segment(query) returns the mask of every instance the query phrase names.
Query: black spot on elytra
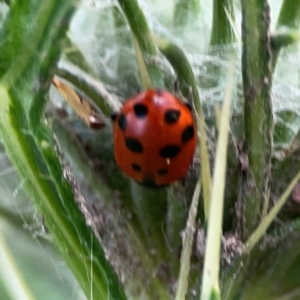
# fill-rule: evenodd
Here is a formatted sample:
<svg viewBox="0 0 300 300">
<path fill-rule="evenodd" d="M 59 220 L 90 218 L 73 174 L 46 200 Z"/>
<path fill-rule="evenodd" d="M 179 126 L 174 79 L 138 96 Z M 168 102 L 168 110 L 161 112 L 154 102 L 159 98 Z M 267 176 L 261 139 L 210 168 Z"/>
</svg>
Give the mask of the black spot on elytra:
<svg viewBox="0 0 300 300">
<path fill-rule="evenodd" d="M 172 158 L 176 156 L 180 151 L 180 147 L 175 145 L 169 145 L 163 148 L 159 151 L 159 155 L 164 158 Z"/>
<path fill-rule="evenodd" d="M 186 143 L 188 141 L 193 138 L 195 133 L 194 132 L 194 128 L 191 124 L 190 126 L 187 126 L 183 132 L 182 135 L 182 143 Z"/>
<path fill-rule="evenodd" d="M 110 116 L 113 122 L 114 121 L 115 121 L 117 117 L 117 113 L 114 113 L 110 115 Z"/>
<path fill-rule="evenodd" d="M 125 138 L 125 143 L 128 149 L 130 149 L 132 152 L 141 153 L 143 152 L 143 147 L 141 143 L 137 140 L 132 138 Z"/>
<path fill-rule="evenodd" d="M 127 121 L 126 116 L 122 113 L 119 117 L 117 123 L 118 121 L 118 124 L 119 128 L 123 131 L 125 131 L 127 126 Z"/>
<path fill-rule="evenodd" d="M 148 111 L 148 107 L 146 105 L 142 104 L 135 104 L 133 108 L 134 108 L 135 116 L 138 118 L 143 118 L 147 115 Z"/>
<path fill-rule="evenodd" d="M 132 165 L 132 169 L 138 172 L 141 172 L 142 169 L 141 166 L 140 166 L 137 164 L 133 163 Z"/>
<path fill-rule="evenodd" d="M 156 172 L 160 175 L 166 175 L 168 172 L 168 170 L 166 169 L 160 169 Z"/>
<path fill-rule="evenodd" d="M 165 116 L 165 120 L 167 124 L 173 124 L 177 122 L 181 114 L 182 113 L 178 110 L 174 109 L 170 109 L 166 111 Z"/>
</svg>

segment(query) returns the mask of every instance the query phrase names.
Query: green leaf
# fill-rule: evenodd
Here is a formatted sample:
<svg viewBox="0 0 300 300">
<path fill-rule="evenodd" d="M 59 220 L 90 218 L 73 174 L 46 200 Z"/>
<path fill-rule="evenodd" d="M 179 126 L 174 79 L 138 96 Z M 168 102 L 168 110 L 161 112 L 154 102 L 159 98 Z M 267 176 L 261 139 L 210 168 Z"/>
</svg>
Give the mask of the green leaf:
<svg viewBox="0 0 300 300">
<path fill-rule="evenodd" d="M 15 2 L 11 5 L 10 13 L 1 42 L 0 61 L 5 61 L 0 70 L 1 79 L 0 84 L 0 130 L 5 148 L 28 192 L 44 219 L 46 225 L 88 298 L 103 299 L 109 297 L 113 299 L 126 299 L 123 290 L 119 283 L 116 275 L 105 258 L 104 252 L 99 243 L 99 237 L 95 235 L 91 223 L 91 217 L 87 212 L 83 215 L 85 204 L 69 171 L 61 166 L 62 162 L 57 154 L 57 148 L 50 130 L 41 119 L 51 78 L 51 70 L 54 66 L 60 54 L 61 43 L 74 8 L 71 0 L 59 2 L 53 0 L 45 1 L 33 1 Z"/>
</svg>

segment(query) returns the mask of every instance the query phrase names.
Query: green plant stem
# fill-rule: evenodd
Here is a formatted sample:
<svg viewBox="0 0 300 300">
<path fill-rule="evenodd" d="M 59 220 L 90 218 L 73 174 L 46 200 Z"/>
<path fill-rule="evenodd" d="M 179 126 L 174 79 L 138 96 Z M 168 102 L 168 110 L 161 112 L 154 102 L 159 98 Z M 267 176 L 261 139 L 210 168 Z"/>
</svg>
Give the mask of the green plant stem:
<svg viewBox="0 0 300 300">
<path fill-rule="evenodd" d="M 271 162 L 273 127 L 273 118 L 272 105 L 270 93 L 272 82 L 272 76 L 270 68 L 271 56 L 271 51 L 269 35 L 269 25 L 270 21 L 268 1 L 254 0 L 242 0 L 242 37 L 243 41 L 242 64 L 243 89 L 244 93 L 244 117 L 245 139 L 244 151 L 248 154 L 249 162 L 249 168 L 243 178 L 242 194 L 244 220 L 241 225 L 243 238 L 246 239 L 249 235 L 256 227 L 259 221 L 262 206 L 269 189 Z"/>
<path fill-rule="evenodd" d="M 222 225 L 223 215 L 224 197 L 226 177 L 227 150 L 229 130 L 230 130 L 230 112 L 233 84 L 234 64 L 231 63 L 227 80 L 226 89 L 220 123 L 220 128 L 217 147 L 214 171 L 212 190 L 209 214 L 207 234 L 207 240 L 205 252 L 205 257 L 202 281 L 202 287 L 200 299 L 203 300 L 207 300 L 220 299 L 219 275 L 221 242 L 222 236 Z"/>
<path fill-rule="evenodd" d="M 175 45 L 162 40 L 157 40 L 158 45 L 161 52 L 162 52 L 173 67 L 177 75 L 181 90 L 183 94 L 186 98 L 190 98 L 190 92 L 191 90 L 193 104 L 195 108 L 198 119 L 197 120 L 200 149 L 201 173 L 201 177 L 203 189 L 204 197 L 204 206 L 205 220 L 207 221 L 208 216 L 209 212 L 211 188 L 211 177 L 209 155 L 207 144 L 208 138 L 206 132 L 206 128 L 205 121 L 197 86 L 194 74 L 190 64 L 186 56 L 182 50 Z"/>
<path fill-rule="evenodd" d="M 119 3 L 126 17 L 130 27 L 131 31 L 135 37 L 142 53 L 144 57 L 150 78 L 153 85 L 157 88 L 163 88 L 164 86 L 163 74 L 156 63 L 154 61 L 157 55 L 157 51 L 152 39 L 150 31 L 145 17 L 143 12 L 140 7 L 137 0 L 118 0 Z"/>
<path fill-rule="evenodd" d="M 137 59 L 138 67 L 140 71 L 141 81 L 143 89 L 145 89 L 145 90 L 153 88 L 153 83 L 152 85 L 151 79 L 148 72 L 147 67 L 144 60 L 141 49 L 140 48 L 137 40 L 133 35 L 133 41 L 135 49 Z"/>
<path fill-rule="evenodd" d="M 232 30 L 230 21 L 226 13 L 227 10 L 232 20 L 234 17 L 233 5 L 232 0 L 213 0 L 213 11 L 212 28 L 210 44 L 212 46 L 232 43 L 234 40 L 233 30 Z"/>
<path fill-rule="evenodd" d="M 299 42 L 300 38 L 300 35 L 298 30 L 288 29 L 290 30 L 282 30 L 271 36 L 271 43 L 273 54 L 277 56 L 275 57 L 273 56 L 272 61 L 273 67 L 276 64 L 279 53 L 279 52 L 282 48 L 290 45 Z"/>
</svg>

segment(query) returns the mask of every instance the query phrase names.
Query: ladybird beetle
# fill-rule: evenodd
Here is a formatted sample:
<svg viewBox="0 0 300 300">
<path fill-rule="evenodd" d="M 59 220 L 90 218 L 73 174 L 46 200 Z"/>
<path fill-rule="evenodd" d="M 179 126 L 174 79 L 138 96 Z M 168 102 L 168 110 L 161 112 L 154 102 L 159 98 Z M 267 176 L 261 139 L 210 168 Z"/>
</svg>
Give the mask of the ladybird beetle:
<svg viewBox="0 0 300 300">
<path fill-rule="evenodd" d="M 116 163 L 125 174 L 144 186 L 153 187 L 162 187 L 184 177 L 188 170 L 194 155 L 196 144 L 196 130 L 194 121 L 190 106 L 182 102 L 172 94 L 166 91 L 156 90 L 152 89 L 143 92 L 127 100 L 119 113 L 112 115 L 113 125 L 114 152 Z"/>
</svg>

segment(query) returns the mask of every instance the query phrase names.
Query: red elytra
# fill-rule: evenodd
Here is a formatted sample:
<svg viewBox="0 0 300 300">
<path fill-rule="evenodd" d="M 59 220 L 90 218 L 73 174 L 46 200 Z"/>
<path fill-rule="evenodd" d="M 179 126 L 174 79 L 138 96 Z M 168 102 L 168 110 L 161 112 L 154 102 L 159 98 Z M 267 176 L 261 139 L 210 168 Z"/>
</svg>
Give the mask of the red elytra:
<svg viewBox="0 0 300 300">
<path fill-rule="evenodd" d="M 181 101 L 172 94 L 166 91 L 156 90 L 152 89 L 143 92 L 127 100 L 119 113 L 112 116 L 113 121 L 114 151 L 116 163 L 125 174 L 143 185 L 150 187 L 163 187 L 185 176 L 192 161 L 196 146 L 196 129 L 192 113 L 189 106 Z"/>
</svg>

